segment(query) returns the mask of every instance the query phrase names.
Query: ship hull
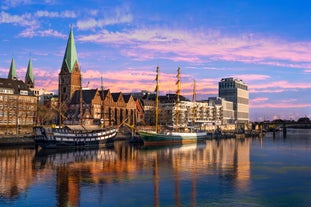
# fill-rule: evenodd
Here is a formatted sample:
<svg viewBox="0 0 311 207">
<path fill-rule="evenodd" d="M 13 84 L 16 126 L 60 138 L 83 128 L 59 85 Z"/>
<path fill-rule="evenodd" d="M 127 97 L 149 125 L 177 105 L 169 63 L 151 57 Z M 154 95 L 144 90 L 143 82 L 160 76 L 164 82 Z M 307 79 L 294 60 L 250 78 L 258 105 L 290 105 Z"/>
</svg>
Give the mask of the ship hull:
<svg viewBox="0 0 311 207">
<path fill-rule="evenodd" d="M 38 127 L 34 127 L 35 138 L 34 139 L 35 143 L 41 147 L 47 149 L 53 149 L 71 147 L 96 147 L 110 143 L 114 141 L 114 138 L 117 134 L 117 130 L 112 128 L 108 128 L 94 131 L 84 131 L 65 129 L 56 128 L 54 129 L 50 128 Z"/>
<path fill-rule="evenodd" d="M 206 139 L 207 135 L 205 132 L 191 133 L 186 133 L 172 132 L 164 134 L 152 132 L 144 131 L 140 131 L 139 133 L 145 145 L 151 145 L 170 144 L 182 144 L 191 143 L 199 141 Z"/>
</svg>

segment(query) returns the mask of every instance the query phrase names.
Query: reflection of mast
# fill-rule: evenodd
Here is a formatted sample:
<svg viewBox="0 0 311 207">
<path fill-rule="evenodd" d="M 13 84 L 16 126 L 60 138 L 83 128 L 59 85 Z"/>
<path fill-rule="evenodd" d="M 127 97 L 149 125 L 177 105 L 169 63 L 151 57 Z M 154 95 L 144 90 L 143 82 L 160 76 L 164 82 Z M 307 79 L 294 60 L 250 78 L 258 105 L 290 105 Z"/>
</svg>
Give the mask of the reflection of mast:
<svg viewBox="0 0 311 207">
<path fill-rule="evenodd" d="M 191 206 L 194 207 L 196 206 L 196 174 L 197 174 L 196 170 L 196 166 L 195 164 L 192 168 L 192 183 L 191 198 Z M 194 162 L 194 159 L 191 161 Z"/>
<path fill-rule="evenodd" d="M 157 134 L 159 130 L 158 123 L 158 117 L 159 111 L 158 104 L 159 106 L 158 100 L 159 84 L 159 74 L 160 70 L 159 66 L 157 66 L 156 71 L 156 86 L 155 90 L 156 94 L 155 106 L 156 104 L 155 108 L 156 106 L 155 111 L 155 118 L 156 130 L 155 130 Z"/>
<path fill-rule="evenodd" d="M 159 206 L 159 178 L 158 161 L 158 154 L 157 154 L 155 159 L 154 162 L 154 206 L 157 207 Z"/>
<path fill-rule="evenodd" d="M 181 206 L 180 203 L 181 203 L 180 200 L 180 190 L 179 179 L 180 181 L 179 175 L 179 171 L 178 173 L 179 169 L 178 159 L 177 157 L 175 161 L 174 164 L 175 162 L 174 171 L 174 179 L 175 195 L 175 200 L 176 206 Z"/>
</svg>

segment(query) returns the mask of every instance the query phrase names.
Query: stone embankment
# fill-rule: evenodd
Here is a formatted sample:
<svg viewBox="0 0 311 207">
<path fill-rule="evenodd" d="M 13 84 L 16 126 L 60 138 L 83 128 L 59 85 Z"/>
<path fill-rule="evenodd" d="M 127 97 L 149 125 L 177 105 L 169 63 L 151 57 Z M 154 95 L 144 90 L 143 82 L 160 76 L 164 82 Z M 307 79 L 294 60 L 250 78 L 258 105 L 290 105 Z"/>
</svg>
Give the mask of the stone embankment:
<svg viewBox="0 0 311 207">
<path fill-rule="evenodd" d="M 18 128 L 18 132 L 16 129 L 17 128 L 4 128 L 0 129 L 0 147 L 7 147 L 25 145 L 33 145 L 34 143 L 33 135 L 32 131 L 32 127 L 22 128 Z"/>
<path fill-rule="evenodd" d="M 33 137 L 25 137 L 19 136 L 21 137 L 11 136 L 6 136 L 4 137 L 0 137 L 0 147 L 8 147 L 12 146 L 29 145 L 34 145 L 34 141 Z"/>
</svg>

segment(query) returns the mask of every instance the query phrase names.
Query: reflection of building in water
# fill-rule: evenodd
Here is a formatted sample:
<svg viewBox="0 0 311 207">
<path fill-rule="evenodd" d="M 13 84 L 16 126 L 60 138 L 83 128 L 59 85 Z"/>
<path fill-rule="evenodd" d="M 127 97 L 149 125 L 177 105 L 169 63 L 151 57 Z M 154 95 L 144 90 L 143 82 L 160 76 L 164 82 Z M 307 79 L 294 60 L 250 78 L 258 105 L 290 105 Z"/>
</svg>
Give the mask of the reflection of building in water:
<svg viewBox="0 0 311 207">
<path fill-rule="evenodd" d="M 83 190 L 80 186 L 99 184 L 113 183 L 132 180 L 142 174 L 140 172 L 145 170 L 149 172 L 153 179 L 151 182 L 153 186 L 154 206 L 160 206 L 161 194 L 161 184 L 168 185 L 164 183 L 163 177 L 167 179 L 167 173 L 172 179 L 172 191 L 169 195 L 174 201 L 176 206 L 182 205 L 185 196 L 189 198 L 192 206 L 196 206 L 197 202 L 197 191 L 201 186 L 206 177 L 212 174 L 219 175 L 219 179 L 230 183 L 235 190 L 247 190 L 250 174 L 250 140 L 225 139 L 227 140 L 209 140 L 203 143 L 182 145 L 178 146 L 164 146 L 162 149 L 146 148 L 139 150 L 122 142 L 114 142 L 114 149 L 100 149 L 55 153 L 48 154 L 46 151 L 39 151 L 34 158 L 34 167 L 39 171 L 49 169 L 56 170 L 56 187 L 57 201 L 59 206 L 80 206 L 80 197 L 83 197 Z M 185 181 L 191 183 L 188 191 L 184 190 Z"/>
<path fill-rule="evenodd" d="M 11 199 L 13 199 L 26 190 L 32 183 L 34 179 L 34 172 L 32 169 L 32 159 L 34 154 L 33 150 L 27 149 L 1 149 L 0 152 L 0 197 Z"/>
<path fill-rule="evenodd" d="M 250 140 L 248 139 L 243 140 L 233 139 L 228 139 L 224 140 L 211 140 L 206 142 L 206 147 L 203 149 L 195 149 L 188 151 L 181 151 L 174 154 L 175 158 L 172 160 L 179 163 L 178 165 L 174 164 L 173 166 L 179 166 L 180 169 L 184 169 L 190 171 L 194 169 L 199 168 L 203 166 L 209 166 L 216 167 L 221 175 L 225 175 L 227 177 L 232 177 L 232 180 L 236 181 L 237 186 L 241 189 L 246 188 L 250 177 Z"/>
<path fill-rule="evenodd" d="M 190 194 L 191 198 L 191 205 L 196 207 L 197 180 L 211 173 L 217 173 L 221 177 L 232 183 L 234 188 L 239 191 L 243 191 L 247 190 L 250 177 L 250 140 L 227 139 L 225 140 L 209 140 L 201 144 L 192 144 L 173 147 L 167 147 L 160 150 L 145 152 L 138 157 L 141 159 L 148 157 L 145 162 L 150 162 L 150 158 L 154 160 L 154 194 L 155 206 L 158 206 L 160 197 L 158 191 L 160 187 L 159 185 L 161 178 L 159 173 L 163 167 L 163 163 L 171 162 L 171 167 L 173 168 L 174 188 L 173 194 L 176 206 L 181 205 L 181 188 L 180 181 L 186 179 L 184 178 L 191 180 L 191 190 Z M 144 162 L 144 166 L 148 164 Z"/>
<path fill-rule="evenodd" d="M 77 150 L 69 152 L 57 152 L 51 153 L 47 150 L 39 151 L 36 155 L 34 160 L 36 168 L 41 170 L 42 169 L 49 168 L 56 169 L 56 185 L 58 206 L 79 206 L 80 202 L 81 190 L 80 192 L 81 183 L 106 183 L 117 182 L 122 180 L 131 178 L 134 174 L 133 172 L 137 171 L 135 158 L 136 158 L 134 149 L 128 146 L 116 143 L 115 143 L 114 149 Z"/>
<path fill-rule="evenodd" d="M 250 177 L 250 140 L 248 139 L 243 140 L 233 139 L 221 140 L 219 142 L 215 141 L 210 142 L 209 148 L 211 159 L 215 161 L 216 166 L 219 170 L 221 174 L 235 181 L 238 188 L 242 190 L 247 187 L 248 181 Z"/>
</svg>

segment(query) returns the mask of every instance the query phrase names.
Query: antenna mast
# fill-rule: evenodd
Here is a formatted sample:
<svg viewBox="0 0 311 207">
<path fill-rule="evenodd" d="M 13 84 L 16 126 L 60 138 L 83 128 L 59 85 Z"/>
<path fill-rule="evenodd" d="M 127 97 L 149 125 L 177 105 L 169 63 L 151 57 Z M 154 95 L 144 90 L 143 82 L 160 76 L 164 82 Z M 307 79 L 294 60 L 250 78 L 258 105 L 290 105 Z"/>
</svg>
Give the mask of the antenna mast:
<svg viewBox="0 0 311 207">
<path fill-rule="evenodd" d="M 179 118 L 179 111 L 180 95 L 181 86 L 180 79 L 180 67 L 178 67 L 177 72 L 177 79 L 176 86 L 177 84 L 176 99 L 176 115 L 175 120 L 176 118 L 176 126 L 178 130 Z"/>
</svg>

